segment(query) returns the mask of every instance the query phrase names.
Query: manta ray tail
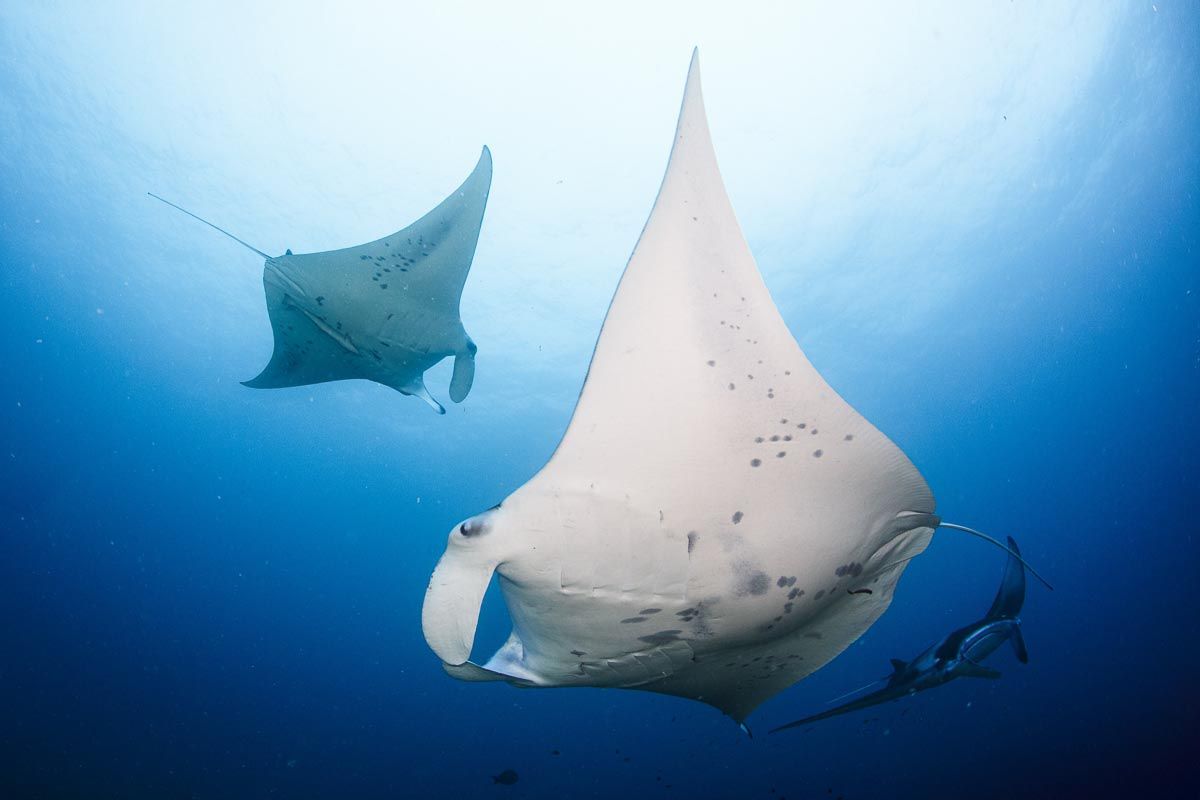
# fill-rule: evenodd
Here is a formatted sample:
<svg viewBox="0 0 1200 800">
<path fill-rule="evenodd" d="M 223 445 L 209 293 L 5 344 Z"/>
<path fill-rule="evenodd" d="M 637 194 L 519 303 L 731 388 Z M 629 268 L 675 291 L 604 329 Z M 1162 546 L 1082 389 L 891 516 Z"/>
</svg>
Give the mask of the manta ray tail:
<svg viewBox="0 0 1200 800">
<path fill-rule="evenodd" d="M 987 615 L 988 620 L 1017 620 L 1022 609 L 1025 596 L 1025 576 L 1017 545 L 1013 537 L 1008 537 L 1008 546 L 1010 554 L 1006 564 L 1001 583 Z"/>
<path fill-rule="evenodd" d="M 942 521 L 938 527 L 964 532 L 982 539 L 1005 551 L 1033 574 L 1042 583 L 1053 592 L 1053 586 L 1036 571 L 1028 562 L 1023 559 L 1015 547 L 1015 543 L 1010 536 L 1009 541 L 1013 546 L 1011 547 L 986 534 L 971 528 Z"/>
<path fill-rule="evenodd" d="M 214 229 L 259 255 L 265 259 L 272 258 L 262 251 L 256 248 L 225 230 L 189 211 L 151 192 L 147 192 L 148 195 L 172 207 Z"/>
<path fill-rule="evenodd" d="M 838 696 L 828 701 L 827 704 L 833 704 L 839 701 L 869 689 L 878 684 L 887 682 L 890 678 L 882 678 L 876 680 Z M 896 669 L 895 675 L 899 673 L 901 668 Z M 893 659 L 894 663 L 899 660 Z"/>
</svg>

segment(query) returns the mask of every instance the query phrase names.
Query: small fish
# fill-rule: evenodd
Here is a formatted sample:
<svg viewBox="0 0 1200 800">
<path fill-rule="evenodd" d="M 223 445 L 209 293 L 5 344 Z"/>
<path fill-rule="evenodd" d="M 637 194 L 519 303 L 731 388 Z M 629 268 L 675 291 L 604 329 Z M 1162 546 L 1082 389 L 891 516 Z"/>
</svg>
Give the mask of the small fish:
<svg viewBox="0 0 1200 800">
<path fill-rule="evenodd" d="M 508 786 L 515 784 L 519 779 L 517 772 L 511 769 L 507 769 L 496 775 L 492 776 L 493 783 L 496 784 Z"/>
</svg>

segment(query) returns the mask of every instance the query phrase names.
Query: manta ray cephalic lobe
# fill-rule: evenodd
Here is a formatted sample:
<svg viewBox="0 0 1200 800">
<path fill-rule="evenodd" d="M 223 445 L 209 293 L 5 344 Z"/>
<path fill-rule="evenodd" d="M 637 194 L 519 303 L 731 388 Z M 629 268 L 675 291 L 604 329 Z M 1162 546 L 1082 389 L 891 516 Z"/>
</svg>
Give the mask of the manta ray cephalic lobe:
<svg viewBox="0 0 1200 800">
<path fill-rule="evenodd" d="M 930 489 L 903 453 L 835 393 L 810 364 L 780 317 L 749 252 L 720 177 L 705 116 L 697 58 L 693 55 L 672 151 L 660 192 L 608 311 L 578 403 L 563 440 L 545 467 L 496 508 L 468 520 L 453 530 L 428 587 L 423 610 L 424 637 L 451 675 L 466 680 L 504 680 L 522 686 L 600 686 L 643 689 L 701 700 L 741 721 L 759 704 L 819 668 L 853 642 L 887 609 L 906 561 L 925 549 L 938 522 Z M 509 640 L 482 666 L 469 661 L 481 602 L 495 572 L 514 626 Z"/>
</svg>

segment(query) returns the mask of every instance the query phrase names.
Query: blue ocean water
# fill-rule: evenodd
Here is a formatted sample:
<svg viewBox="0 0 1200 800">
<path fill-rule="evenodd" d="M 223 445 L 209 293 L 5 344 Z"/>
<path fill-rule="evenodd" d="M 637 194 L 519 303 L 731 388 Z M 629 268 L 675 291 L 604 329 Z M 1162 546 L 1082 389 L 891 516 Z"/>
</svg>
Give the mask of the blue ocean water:
<svg viewBox="0 0 1200 800">
<path fill-rule="evenodd" d="M 364 6 L 336 12 L 321 6 L 4 5 L 0 26 L 0 797 L 929 797 L 1196 796 L 1197 500 L 1200 495 L 1200 196 L 1200 13 L 1192 3 L 928 5 L 919 11 L 665 5 L 658 10 Z M 617 690 L 535 691 L 451 681 L 420 635 L 420 600 L 452 525 L 504 498 L 544 463 L 567 425 L 604 312 L 661 178 L 691 45 L 701 45 L 709 119 L 730 195 L 779 309 L 811 360 L 841 394 L 904 449 L 930 483 L 944 518 L 1015 538 L 1056 591 L 1031 584 L 1022 620 L 1031 663 L 996 654 L 1001 681 L 958 681 L 934 692 L 773 737 L 765 729 L 817 710 L 987 609 L 1004 560 L 987 545 L 944 531 L 908 570 L 886 615 L 833 663 L 755 711 L 753 740 L 711 707 L 676 698 Z M 466 403 L 437 418 L 419 401 L 362 381 L 262 392 L 242 387 L 271 354 L 259 259 L 144 195 L 163 192 L 270 252 L 324 250 L 369 240 L 415 219 L 458 184 L 485 142 L 496 154 L 495 182 L 462 314 L 480 349 L 477 383 Z M 475 653 L 497 646 L 508 632 L 502 603 L 489 595 Z M 427 382 L 445 400 L 446 363 Z M 508 768 L 520 776 L 510 787 L 491 779 Z"/>
</svg>

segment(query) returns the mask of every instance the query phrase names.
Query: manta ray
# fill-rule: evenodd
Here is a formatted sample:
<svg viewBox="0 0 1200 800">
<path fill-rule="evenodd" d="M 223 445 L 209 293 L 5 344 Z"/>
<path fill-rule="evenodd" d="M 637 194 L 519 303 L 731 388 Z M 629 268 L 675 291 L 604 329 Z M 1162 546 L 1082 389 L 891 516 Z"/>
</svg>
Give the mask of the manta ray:
<svg viewBox="0 0 1200 800">
<path fill-rule="evenodd" d="M 831 709 L 773 728 L 770 734 L 892 701 L 943 685 L 959 677 L 997 679 L 1001 675 L 998 671 L 980 663 L 1006 642 L 1010 642 L 1017 659 L 1022 663 L 1028 663 L 1028 655 L 1021 630 L 1019 617 L 1025 596 L 1025 579 L 1017 542 L 1008 536 L 1009 555 L 999 589 L 986 615 L 977 621 L 952 631 L 910 661 L 891 659 L 893 674 L 881 680 L 887 684 L 881 689 Z"/>
<path fill-rule="evenodd" d="M 425 387 L 423 373 L 449 355 L 455 358 L 449 396 L 456 403 L 464 401 L 473 383 L 477 348 L 460 320 L 460 297 L 474 256 L 491 183 L 492 165 L 490 151 L 485 147 L 472 173 L 455 192 L 422 218 L 394 234 L 359 246 L 317 253 L 270 256 L 214 224 L 152 193 L 153 197 L 214 228 L 265 259 L 263 284 L 274 337 L 274 353 L 264 370 L 243 385 L 254 388 L 282 388 L 355 378 L 368 379 L 421 399 L 441 415 L 446 412 Z"/>
<path fill-rule="evenodd" d="M 521 687 L 591 686 L 641 689 L 703 701 L 741 722 L 762 702 L 823 666 L 853 642 L 887 609 L 906 563 L 925 549 L 939 523 L 931 490 L 905 454 L 836 393 L 809 362 L 780 316 L 757 269 L 722 183 L 705 115 L 697 54 L 693 54 L 670 158 L 657 199 L 608 310 L 577 405 L 561 443 L 543 468 L 499 505 L 456 526 L 429 583 L 421 615 L 425 639 L 451 676 L 469 681 L 503 680 Z M 506 643 L 482 665 L 469 660 L 482 599 L 495 573 L 514 626 Z"/>
</svg>

